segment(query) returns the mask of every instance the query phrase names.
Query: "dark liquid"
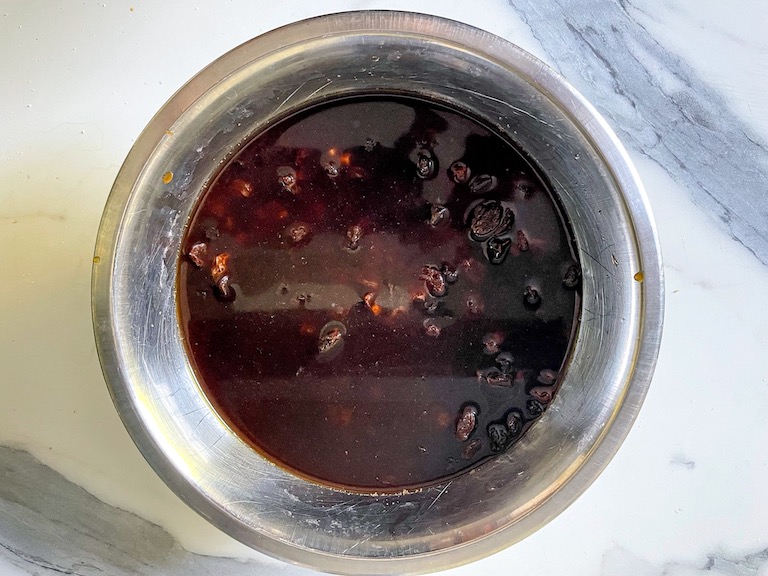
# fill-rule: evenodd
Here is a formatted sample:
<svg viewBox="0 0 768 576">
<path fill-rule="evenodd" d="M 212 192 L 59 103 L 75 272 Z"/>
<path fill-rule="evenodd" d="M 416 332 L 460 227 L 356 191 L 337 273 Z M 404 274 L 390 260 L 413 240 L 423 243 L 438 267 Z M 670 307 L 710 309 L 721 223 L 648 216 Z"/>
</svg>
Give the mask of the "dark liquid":
<svg viewBox="0 0 768 576">
<path fill-rule="evenodd" d="M 565 224 L 541 180 L 514 147 L 469 118 L 433 104 L 402 98 L 347 100 L 308 111 L 268 129 L 237 153 L 207 191 L 188 228 L 179 278 L 181 324 L 201 386 L 221 416 L 238 435 L 274 461 L 316 481 L 355 490 L 384 491 L 426 485 L 467 470 L 510 447 L 541 414 L 557 389 L 557 375 L 567 354 L 578 305 L 579 272 Z"/>
</svg>

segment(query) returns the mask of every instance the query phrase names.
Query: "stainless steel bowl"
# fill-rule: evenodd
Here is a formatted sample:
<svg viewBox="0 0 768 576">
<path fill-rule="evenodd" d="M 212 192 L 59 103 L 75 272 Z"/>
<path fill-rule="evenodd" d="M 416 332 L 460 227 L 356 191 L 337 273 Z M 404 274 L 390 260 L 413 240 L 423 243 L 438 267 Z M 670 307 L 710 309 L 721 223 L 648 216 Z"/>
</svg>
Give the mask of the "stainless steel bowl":
<svg viewBox="0 0 768 576">
<path fill-rule="evenodd" d="M 134 145 L 114 184 L 101 223 L 93 272 L 93 314 L 101 363 L 117 408 L 138 447 L 163 480 L 194 509 L 237 540 L 276 557 L 335 573 L 370 574 L 432 571 L 465 563 L 504 548 L 533 532 L 566 508 L 598 475 L 621 444 L 637 414 L 648 387 L 660 344 L 663 310 L 660 250 L 646 195 L 623 148 L 601 117 L 567 82 L 525 51 L 495 36 L 463 24 L 423 15 L 393 12 L 353 12 L 322 17 L 290 25 L 247 42 L 214 62 L 185 85 L 157 114 Z M 471 113 L 519 144 L 549 179 L 572 225 L 583 267 L 583 309 L 575 344 L 557 397 L 543 417 L 511 451 L 468 474 L 419 492 L 385 496 L 350 494 L 308 482 L 270 463 L 240 440 L 213 411 L 197 383 L 181 341 L 175 290 L 181 235 L 202 190 L 237 147 L 277 121 L 311 104 L 359 93 L 391 93 L 428 98 Z"/>
</svg>

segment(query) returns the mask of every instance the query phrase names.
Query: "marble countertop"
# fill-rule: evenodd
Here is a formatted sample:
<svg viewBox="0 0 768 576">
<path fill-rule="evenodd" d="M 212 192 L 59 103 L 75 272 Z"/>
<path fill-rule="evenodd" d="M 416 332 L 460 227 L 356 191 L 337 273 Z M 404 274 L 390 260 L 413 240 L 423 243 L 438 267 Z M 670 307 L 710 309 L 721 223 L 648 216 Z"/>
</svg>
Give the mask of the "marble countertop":
<svg viewBox="0 0 768 576">
<path fill-rule="evenodd" d="M 634 429 L 606 471 L 571 507 L 534 535 L 496 555 L 444 574 L 508 573 L 635 576 L 768 575 L 768 330 L 768 94 L 768 4 L 755 0 L 668 0 L 542 0 L 422 1 L 346 0 L 333 2 L 332 11 L 375 8 L 415 9 L 476 25 L 520 45 L 556 69 L 597 107 L 625 144 L 648 190 L 661 238 L 667 282 L 665 335 L 654 381 Z M 268 10 L 241 0 L 229 2 L 0 3 L 0 246 L 5 278 L 0 291 L 0 575 L 55 574 L 312 574 L 251 551 L 223 534 L 185 506 L 154 474 L 132 443 L 112 405 L 99 368 L 91 328 L 89 285 L 93 245 L 103 205 L 123 159 L 143 127 L 178 87 L 220 54 L 269 29 L 332 9 L 317 2 L 271 2 Z"/>
</svg>

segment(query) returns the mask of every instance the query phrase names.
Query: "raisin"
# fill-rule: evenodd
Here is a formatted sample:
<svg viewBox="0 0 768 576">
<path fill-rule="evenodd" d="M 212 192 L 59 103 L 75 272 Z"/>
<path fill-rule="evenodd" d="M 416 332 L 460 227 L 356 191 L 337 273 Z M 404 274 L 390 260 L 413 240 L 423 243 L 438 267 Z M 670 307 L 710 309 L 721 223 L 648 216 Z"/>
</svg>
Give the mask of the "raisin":
<svg viewBox="0 0 768 576">
<path fill-rule="evenodd" d="M 463 410 L 456 426 L 456 437 L 459 441 L 463 442 L 469 439 L 470 436 L 475 429 L 477 421 L 477 415 L 478 413 L 477 408 L 473 405 L 467 405 Z"/>
<path fill-rule="evenodd" d="M 208 247 L 206 243 L 202 242 L 198 242 L 193 244 L 189 250 L 188 255 L 191 262 L 198 268 L 202 268 L 206 264 L 207 254 Z"/>
</svg>

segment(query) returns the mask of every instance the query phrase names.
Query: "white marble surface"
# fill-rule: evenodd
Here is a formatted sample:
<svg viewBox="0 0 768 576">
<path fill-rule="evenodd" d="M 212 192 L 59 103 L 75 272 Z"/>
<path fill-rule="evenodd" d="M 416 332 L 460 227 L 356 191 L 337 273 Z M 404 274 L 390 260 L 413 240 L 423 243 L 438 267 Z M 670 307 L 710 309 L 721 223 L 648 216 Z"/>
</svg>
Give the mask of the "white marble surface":
<svg viewBox="0 0 768 576">
<path fill-rule="evenodd" d="M 667 280 L 665 337 L 655 378 L 635 428 L 607 470 L 573 506 L 532 537 L 492 557 L 445 574 L 508 573 L 641 576 L 768 575 L 768 335 L 768 267 L 768 4 L 758 0 L 669 0 L 513 0 L 413 2 L 348 0 L 328 5 L 309 2 L 134 2 L 16 2 L 0 1 L 0 232 L 4 282 L 0 283 L 0 442 L 15 449 L 0 448 L 0 574 L 310 574 L 250 551 L 219 532 L 180 502 L 157 478 L 133 446 L 112 405 L 102 379 L 91 332 L 89 289 L 92 250 L 101 210 L 121 162 L 144 125 L 181 84 L 221 53 L 273 27 L 327 11 L 370 8 L 413 9 L 464 21 L 510 39 L 557 69 L 601 111 L 626 145 L 648 189 L 661 236 Z"/>
</svg>

